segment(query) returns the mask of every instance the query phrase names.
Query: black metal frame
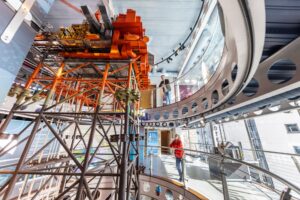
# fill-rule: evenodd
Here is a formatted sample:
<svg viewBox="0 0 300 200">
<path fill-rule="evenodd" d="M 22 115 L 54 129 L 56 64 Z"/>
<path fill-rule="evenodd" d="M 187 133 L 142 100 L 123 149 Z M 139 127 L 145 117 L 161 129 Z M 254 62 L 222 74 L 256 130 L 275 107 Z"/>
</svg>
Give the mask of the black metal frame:
<svg viewBox="0 0 300 200">
<path fill-rule="evenodd" d="M 63 99 L 59 102 L 52 101 L 56 98 L 53 92 L 55 88 L 55 82 L 49 91 L 42 108 L 39 112 L 25 111 L 19 111 L 22 100 L 18 101 L 13 107 L 0 130 L 2 136 L 14 115 L 19 114 L 35 118 L 25 128 L 15 135 L 18 138 L 27 131 L 31 130 L 30 135 L 19 141 L 11 147 L 10 143 L 0 150 L 0 157 L 4 155 L 15 146 L 26 143 L 18 162 L 7 166 L 0 167 L 0 174 L 10 174 L 11 176 L 0 189 L 0 196 L 3 199 L 9 199 L 20 177 L 25 176 L 27 181 L 28 175 L 39 175 L 45 177 L 40 185 L 40 190 L 32 191 L 31 198 L 34 199 L 43 191 L 53 187 L 50 180 L 54 180 L 58 191 L 54 194 L 50 194 L 57 199 L 61 199 L 68 196 L 75 196 L 76 200 L 87 199 L 91 200 L 99 198 L 96 196 L 98 190 L 110 191 L 109 196 L 119 200 L 132 199 L 139 199 L 138 162 L 138 158 L 139 154 L 138 149 L 139 144 L 132 135 L 138 135 L 138 123 L 136 123 L 137 117 L 131 109 L 134 102 L 130 102 L 127 96 L 126 108 L 124 112 L 115 111 L 107 112 L 101 112 L 101 97 L 105 88 L 99 89 L 99 102 L 94 111 L 86 112 L 57 112 L 58 107 L 70 103 Z M 35 150 L 33 154 L 29 156 L 29 151 L 34 142 L 35 137 L 43 130 L 48 130 L 54 137 Z M 54 141 L 58 142 L 61 150 L 58 151 L 56 156 L 50 160 L 45 157 L 44 150 Z M 74 152 L 80 144 L 85 150 L 83 160 L 79 160 L 81 154 Z M 70 143 L 65 140 L 66 130 L 74 131 Z M 106 187 L 100 184 L 104 178 L 108 179 L 112 182 L 112 187 Z M 114 142 L 110 139 L 111 135 L 119 135 L 119 138 L 125 138 Z M 129 75 L 129 86 L 135 81 L 130 81 Z M 87 131 L 81 130 L 84 125 Z M 25 180 L 23 187 L 28 183 Z M 102 153 L 106 150 L 110 151 L 107 153 Z M 92 162 L 95 158 L 98 162 Z M 51 101 L 56 102 L 51 105 Z M 96 140 L 96 137 L 102 139 Z"/>
</svg>

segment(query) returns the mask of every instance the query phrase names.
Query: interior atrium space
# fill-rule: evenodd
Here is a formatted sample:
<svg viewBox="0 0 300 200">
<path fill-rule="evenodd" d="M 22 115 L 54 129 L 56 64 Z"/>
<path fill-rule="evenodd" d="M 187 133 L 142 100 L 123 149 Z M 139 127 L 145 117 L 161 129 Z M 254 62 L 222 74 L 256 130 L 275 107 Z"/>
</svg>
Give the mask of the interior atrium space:
<svg viewBox="0 0 300 200">
<path fill-rule="evenodd" d="M 300 0 L 0 0 L 0 200 L 300 200 Z"/>
</svg>

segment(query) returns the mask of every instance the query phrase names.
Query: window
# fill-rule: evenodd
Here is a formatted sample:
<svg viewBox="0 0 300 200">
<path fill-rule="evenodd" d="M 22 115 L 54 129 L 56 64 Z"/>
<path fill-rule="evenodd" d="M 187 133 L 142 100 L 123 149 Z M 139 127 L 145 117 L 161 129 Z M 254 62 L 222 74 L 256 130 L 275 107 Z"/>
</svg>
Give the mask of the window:
<svg viewBox="0 0 300 200">
<path fill-rule="evenodd" d="M 294 146 L 295 153 L 300 155 L 300 146 Z"/>
<path fill-rule="evenodd" d="M 288 133 L 300 133 L 300 132 L 299 128 L 297 124 L 285 124 L 286 128 Z"/>
</svg>

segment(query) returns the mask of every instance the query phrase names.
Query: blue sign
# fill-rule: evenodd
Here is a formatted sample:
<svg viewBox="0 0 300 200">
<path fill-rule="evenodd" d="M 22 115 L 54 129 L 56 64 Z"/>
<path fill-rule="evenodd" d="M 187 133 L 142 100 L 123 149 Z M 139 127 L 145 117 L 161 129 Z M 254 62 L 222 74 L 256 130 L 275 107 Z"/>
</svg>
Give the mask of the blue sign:
<svg viewBox="0 0 300 200">
<path fill-rule="evenodd" d="M 150 155 L 150 153 L 153 155 L 158 155 L 159 151 L 158 152 L 158 148 L 151 148 L 151 146 L 157 146 L 159 145 L 159 141 L 158 132 L 157 130 L 152 130 L 154 131 L 148 131 L 147 142 L 147 155 Z"/>
</svg>

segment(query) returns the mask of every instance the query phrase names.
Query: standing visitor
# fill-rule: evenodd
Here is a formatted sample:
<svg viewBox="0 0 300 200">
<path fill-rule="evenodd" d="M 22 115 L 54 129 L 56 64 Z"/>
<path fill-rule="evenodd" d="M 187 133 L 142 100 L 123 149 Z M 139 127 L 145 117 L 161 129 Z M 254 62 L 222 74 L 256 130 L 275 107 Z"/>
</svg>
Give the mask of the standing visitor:
<svg viewBox="0 0 300 200">
<path fill-rule="evenodd" d="M 176 162 L 176 167 L 178 171 L 179 175 L 179 181 L 183 181 L 183 156 L 184 152 L 183 148 L 183 144 L 181 140 L 179 135 L 177 134 L 176 133 L 175 138 L 170 145 L 171 148 L 175 148 L 175 152 Z"/>
<path fill-rule="evenodd" d="M 164 75 L 161 75 L 161 77 L 162 81 L 160 82 L 159 87 L 162 87 L 163 92 L 163 96 L 166 100 L 166 105 L 172 104 L 171 103 L 171 90 L 170 83 L 168 79 L 167 78 L 166 80 Z"/>
</svg>

